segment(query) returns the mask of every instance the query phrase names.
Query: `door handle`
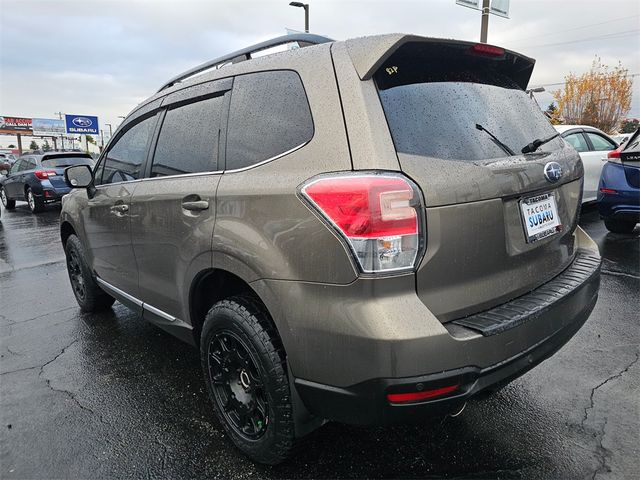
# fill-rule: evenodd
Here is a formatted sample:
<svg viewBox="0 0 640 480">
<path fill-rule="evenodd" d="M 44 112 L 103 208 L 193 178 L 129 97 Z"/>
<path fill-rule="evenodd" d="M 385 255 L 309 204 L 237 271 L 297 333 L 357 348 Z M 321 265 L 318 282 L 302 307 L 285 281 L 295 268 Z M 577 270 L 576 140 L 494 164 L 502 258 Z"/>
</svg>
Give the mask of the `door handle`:
<svg viewBox="0 0 640 480">
<path fill-rule="evenodd" d="M 182 208 L 186 210 L 193 211 L 207 210 L 209 207 L 209 202 L 205 200 L 200 200 L 196 201 L 183 201 L 182 204 Z"/>
<path fill-rule="evenodd" d="M 119 213 L 124 213 L 128 212 L 129 208 L 129 206 L 125 204 L 120 204 L 111 207 L 111 211 Z"/>
</svg>

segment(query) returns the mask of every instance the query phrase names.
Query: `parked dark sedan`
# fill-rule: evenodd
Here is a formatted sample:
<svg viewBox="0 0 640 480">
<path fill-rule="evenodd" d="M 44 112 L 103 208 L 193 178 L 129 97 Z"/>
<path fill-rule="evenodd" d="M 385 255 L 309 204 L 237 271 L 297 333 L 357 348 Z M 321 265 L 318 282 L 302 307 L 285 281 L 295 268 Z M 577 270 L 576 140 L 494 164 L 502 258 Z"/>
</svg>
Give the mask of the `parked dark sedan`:
<svg viewBox="0 0 640 480">
<path fill-rule="evenodd" d="M 640 130 L 637 130 L 627 142 L 608 154 L 607 162 L 602 169 L 598 193 L 598 208 L 608 230 L 617 233 L 631 233 L 640 221 Z"/>
<path fill-rule="evenodd" d="M 50 152 L 40 155 L 25 155 L 19 158 L 12 166 L 8 174 L 0 179 L 0 199 L 5 208 L 9 210 L 14 209 L 16 201 L 27 201 L 32 212 L 37 213 L 43 210 L 47 204 L 58 202 L 70 190 L 64 180 L 64 171 L 66 167 L 82 164 L 93 166 L 92 156 L 84 153 L 68 152 Z"/>
</svg>

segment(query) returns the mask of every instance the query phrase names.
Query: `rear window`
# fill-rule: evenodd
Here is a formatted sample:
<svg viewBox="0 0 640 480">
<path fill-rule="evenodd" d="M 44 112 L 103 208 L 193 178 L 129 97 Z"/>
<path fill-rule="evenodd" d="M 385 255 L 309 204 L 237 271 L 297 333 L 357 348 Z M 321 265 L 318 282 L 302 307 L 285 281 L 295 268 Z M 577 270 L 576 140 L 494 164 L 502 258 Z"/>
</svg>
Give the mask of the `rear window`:
<svg viewBox="0 0 640 480">
<path fill-rule="evenodd" d="M 49 168 L 61 168 L 70 166 L 75 165 L 93 165 L 92 159 L 88 157 L 72 156 L 64 157 L 66 156 L 58 156 L 50 158 L 46 158 L 41 161 L 42 166 Z"/>
<path fill-rule="evenodd" d="M 313 137 L 314 129 L 313 122 L 305 91 L 299 76 L 294 71 L 269 71 L 237 76 L 234 81 L 229 114 L 226 150 L 226 169 L 230 170 L 248 167 L 284 154 L 306 143 Z"/>
<path fill-rule="evenodd" d="M 485 132 L 475 128 L 478 123 L 518 154 L 524 146 L 538 138 L 543 139 L 554 135 L 555 131 L 538 106 L 520 87 L 513 78 L 518 78 L 496 60 L 459 54 L 453 58 L 446 58 L 439 53 L 436 46 L 430 46 L 425 50 L 417 52 L 418 58 L 407 54 L 412 51 L 400 51 L 385 62 L 374 76 L 382 104 L 397 152 L 447 159 L 477 161 L 510 156 Z M 542 152 L 561 148 L 562 140 L 556 139 L 541 147 Z"/>
</svg>

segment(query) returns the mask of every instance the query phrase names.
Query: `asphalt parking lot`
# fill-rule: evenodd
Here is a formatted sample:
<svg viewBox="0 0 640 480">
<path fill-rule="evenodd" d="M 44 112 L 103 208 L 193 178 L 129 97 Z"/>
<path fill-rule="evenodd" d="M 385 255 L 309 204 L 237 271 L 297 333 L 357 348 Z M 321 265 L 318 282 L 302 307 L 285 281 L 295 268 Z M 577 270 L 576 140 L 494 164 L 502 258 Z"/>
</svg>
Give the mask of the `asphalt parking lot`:
<svg viewBox="0 0 640 480">
<path fill-rule="evenodd" d="M 230 444 L 213 416 L 201 374 L 196 350 L 141 320 L 117 302 L 108 314 L 81 315 L 69 285 L 58 235 L 59 208 L 54 207 L 34 217 L 21 202 L 13 212 L 2 211 L 0 223 L 0 392 L 1 431 L 0 478 L 203 478 L 376 478 L 636 478 L 640 468 L 640 229 L 629 235 L 608 234 L 593 208 L 583 212 L 581 224 L 597 242 L 604 258 L 600 298 L 592 316 L 581 330 L 558 354 L 493 396 L 471 402 L 460 416 L 435 422 L 389 428 L 365 428 L 329 424 L 313 434 L 294 458 L 277 468 L 252 464 Z"/>
</svg>

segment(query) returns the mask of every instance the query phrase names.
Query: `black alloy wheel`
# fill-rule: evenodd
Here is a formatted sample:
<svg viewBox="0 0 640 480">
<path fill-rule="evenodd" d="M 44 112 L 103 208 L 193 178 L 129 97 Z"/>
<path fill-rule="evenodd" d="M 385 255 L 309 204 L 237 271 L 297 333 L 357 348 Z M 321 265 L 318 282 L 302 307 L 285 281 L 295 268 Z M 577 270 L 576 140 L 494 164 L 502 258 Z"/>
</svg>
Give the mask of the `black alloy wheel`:
<svg viewBox="0 0 640 480">
<path fill-rule="evenodd" d="M 208 371 L 216 403 L 219 410 L 237 433 L 249 440 L 256 440 L 263 436 L 267 428 L 269 420 L 269 410 L 264 389 L 264 385 L 256 361 L 248 348 L 240 337 L 231 331 L 223 330 L 214 335 L 208 345 Z"/>
<path fill-rule="evenodd" d="M 71 284 L 74 292 L 78 300 L 82 301 L 86 299 L 86 285 L 84 281 L 83 275 L 80 262 L 77 251 L 72 249 L 68 252 L 67 259 L 67 265 Z"/>
</svg>

